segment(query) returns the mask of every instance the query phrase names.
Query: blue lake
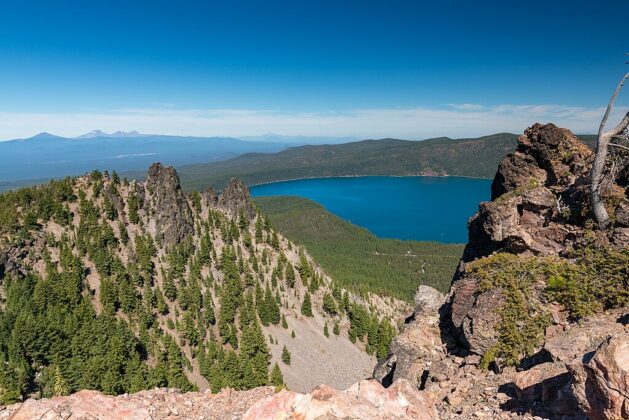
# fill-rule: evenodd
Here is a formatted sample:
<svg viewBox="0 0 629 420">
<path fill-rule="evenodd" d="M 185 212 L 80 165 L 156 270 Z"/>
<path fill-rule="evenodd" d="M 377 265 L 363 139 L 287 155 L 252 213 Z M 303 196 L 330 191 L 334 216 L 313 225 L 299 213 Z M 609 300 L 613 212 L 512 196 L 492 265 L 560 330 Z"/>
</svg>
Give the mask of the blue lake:
<svg viewBox="0 0 629 420">
<path fill-rule="evenodd" d="M 355 224 L 366 228 L 379 237 L 455 243 L 467 243 L 467 220 L 477 211 L 479 202 L 489 200 L 491 180 L 456 177 L 397 177 L 375 176 L 373 177 L 319 178 L 270 183 L 251 187 L 251 193 L 254 197 L 259 196 L 288 195 L 306 197 L 321 204 L 329 211 Z"/>
</svg>

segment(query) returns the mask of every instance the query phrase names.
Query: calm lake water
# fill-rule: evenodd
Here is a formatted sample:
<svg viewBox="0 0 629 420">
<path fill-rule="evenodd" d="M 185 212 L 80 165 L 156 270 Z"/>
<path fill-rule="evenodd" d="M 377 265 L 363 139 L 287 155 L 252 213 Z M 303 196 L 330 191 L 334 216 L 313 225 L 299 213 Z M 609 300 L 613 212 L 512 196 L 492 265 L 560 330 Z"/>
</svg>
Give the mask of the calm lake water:
<svg viewBox="0 0 629 420">
<path fill-rule="evenodd" d="M 355 224 L 366 228 L 379 237 L 457 243 L 467 243 L 467 220 L 477 211 L 479 202 L 489 200 L 491 180 L 454 177 L 378 177 L 321 178 L 279 182 L 251 187 L 252 196 L 294 195 L 308 198 L 321 204 L 329 211 Z"/>
</svg>

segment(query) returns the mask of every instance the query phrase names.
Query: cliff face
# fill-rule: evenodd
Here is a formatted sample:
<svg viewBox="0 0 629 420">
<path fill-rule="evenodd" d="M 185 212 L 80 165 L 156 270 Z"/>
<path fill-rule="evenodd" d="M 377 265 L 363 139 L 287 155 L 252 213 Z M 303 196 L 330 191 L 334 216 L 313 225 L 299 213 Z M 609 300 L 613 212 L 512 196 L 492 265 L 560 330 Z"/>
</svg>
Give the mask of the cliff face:
<svg viewBox="0 0 629 420">
<path fill-rule="evenodd" d="M 463 262 L 471 261 L 491 254 L 496 251 L 530 255 L 562 255 L 584 237 L 585 224 L 590 220 L 588 207 L 589 175 L 593 153 L 569 131 L 550 124 L 545 125 L 535 124 L 519 137 L 515 153 L 506 156 L 501 162 L 492 184 L 492 201 L 481 203 L 478 212 L 469 220 L 469 241 L 464 253 Z M 629 246 L 629 207 L 624 190 L 627 185 L 622 177 L 613 188 L 615 197 L 619 197 L 611 213 L 617 224 L 609 240 L 618 248 Z"/>
<path fill-rule="evenodd" d="M 492 185 L 492 201 L 481 203 L 478 211 L 469 221 L 469 240 L 448 296 L 442 300 L 424 288 L 419 290 L 417 299 L 444 303 L 426 312 L 427 305 L 418 305 L 414 314 L 391 346 L 391 353 L 375 367 L 374 377 L 386 385 L 398 378 L 406 378 L 419 388 L 432 392 L 444 417 L 471 416 L 480 409 L 504 418 L 525 412 L 556 418 L 621 418 L 629 403 L 623 389 L 629 366 L 618 350 L 628 345 L 627 331 L 629 292 L 629 237 L 627 179 L 628 161 L 621 161 L 615 183 L 607 185 L 605 199 L 614 224 L 607 232 L 594 230 L 588 206 L 589 180 L 592 152 L 567 130 L 551 125 L 535 124 L 519 137 L 516 151 L 502 159 Z M 614 346 L 601 344 L 610 336 L 614 336 Z M 600 344 L 600 356 L 587 363 Z M 494 389 L 486 395 L 478 392 L 478 388 Z M 613 376 L 602 374 L 607 369 L 614 372 Z"/>
<path fill-rule="evenodd" d="M 181 189 L 179 179 L 173 167 L 164 167 L 159 163 L 155 163 L 150 166 L 145 183 L 139 186 L 143 191 L 142 209 L 147 213 L 149 222 L 147 228 L 151 235 L 168 248 L 179 243 L 193 232 L 193 214 Z"/>
</svg>

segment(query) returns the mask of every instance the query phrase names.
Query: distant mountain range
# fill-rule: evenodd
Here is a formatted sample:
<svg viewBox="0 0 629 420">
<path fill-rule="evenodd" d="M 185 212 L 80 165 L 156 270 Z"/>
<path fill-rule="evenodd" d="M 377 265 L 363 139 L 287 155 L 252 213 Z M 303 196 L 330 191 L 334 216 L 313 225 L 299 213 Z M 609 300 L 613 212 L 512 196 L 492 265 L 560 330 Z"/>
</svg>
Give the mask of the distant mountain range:
<svg viewBox="0 0 629 420">
<path fill-rule="evenodd" d="M 343 144 L 294 147 L 273 154 L 263 153 L 250 153 L 220 162 L 182 166 L 178 170 L 184 187 L 188 189 L 202 189 L 208 186 L 220 189 L 233 177 L 238 177 L 248 185 L 300 178 L 340 176 L 383 175 L 402 176 L 415 175 L 462 176 L 484 178 L 493 178 L 500 161 L 504 155 L 515 151 L 518 135 L 507 133 L 500 133 L 476 138 L 451 139 L 446 137 L 417 141 L 393 139 L 367 140 Z M 596 137 L 591 135 L 578 136 L 592 148 Z"/>
<path fill-rule="evenodd" d="M 125 132 L 123 131 L 117 131 L 113 133 L 108 134 L 100 130 L 94 130 L 90 132 L 73 138 L 78 139 L 82 139 L 100 137 L 112 138 L 129 137 L 145 137 L 151 135 L 141 134 L 136 131 Z"/>
<path fill-rule="evenodd" d="M 143 172 L 137 171 L 157 161 L 177 166 L 185 189 L 202 189 L 211 185 L 220 189 L 233 177 L 239 177 L 249 185 L 296 178 L 334 176 L 378 175 L 451 175 L 492 178 L 503 155 L 514 150 L 517 136 L 508 132 L 476 138 L 454 139 L 445 137 L 418 141 L 391 139 L 353 141 L 348 137 L 285 136 L 271 133 L 263 135 L 239 138 L 225 137 L 190 137 L 147 134 L 119 131 L 110 134 L 95 130 L 72 139 L 42 132 L 30 138 L 0 142 L 0 191 L 47 181 L 48 179 L 80 174 L 96 169 L 117 171 L 134 178 L 143 178 Z M 595 136 L 580 136 L 586 143 L 593 144 Z"/>
<path fill-rule="evenodd" d="M 76 138 L 65 138 L 42 132 L 30 138 L 0 142 L 0 182 L 13 182 L 20 180 L 46 179 L 79 174 L 96 169 L 124 171 L 135 170 L 146 167 L 156 161 L 171 165 L 180 165 L 218 161 L 249 152 L 276 152 L 286 148 L 288 144 L 259 141 L 246 141 L 229 137 L 187 137 L 160 135 L 146 135 L 135 132 L 119 132 L 108 134 L 98 131 L 94 131 Z"/>
</svg>

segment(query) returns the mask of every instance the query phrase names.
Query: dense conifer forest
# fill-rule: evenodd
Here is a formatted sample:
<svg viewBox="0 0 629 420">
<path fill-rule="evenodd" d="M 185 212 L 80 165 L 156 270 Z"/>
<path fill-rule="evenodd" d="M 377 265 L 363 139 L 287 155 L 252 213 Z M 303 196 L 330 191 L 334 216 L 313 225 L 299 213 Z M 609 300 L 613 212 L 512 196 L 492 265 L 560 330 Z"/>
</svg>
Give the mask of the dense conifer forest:
<svg viewBox="0 0 629 420">
<path fill-rule="evenodd" d="M 11 403 L 30 395 L 42 396 L 63 395 L 85 388 L 117 394 L 166 385 L 186 391 L 208 386 L 215 391 L 225 387 L 246 389 L 262 385 L 283 386 L 281 364 L 271 364 L 271 354 L 264 328 L 276 325 L 287 329 L 286 317 L 323 317 L 341 335 L 369 353 L 383 358 L 397 329 L 394 310 L 378 311 L 368 295 L 357 296 L 329 277 L 305 251 L 277 233 L 268 219 L 257 213 L 241 183 L 227 188 L 220 199 L 209 193 L 183 195 L 172 169 L 156 166 L 156 179 L 139 184 L 95 171 L 88 176 L 65 179 L 0 195 L 0 403 Z M 171 219 L 164 219 L 163 204 L 168 202 Z"/>
<path fill-rule="evenodd" d="M 296 197 L 260 197 L 255 200 L 264 215 L 268 217 L 281 233 L 291 240 L 306 247 L 308 251 L 334 279 L 344 286 L 359 292 L 372 292 L 393 296 L 410 301 L 419 285 L 427 284 L 445 293 L 449 289 L 453 274 L 463 251 L 463 245 L 430 242 L 408 241 L 378 238 L 368 231 L 341 219 L 325 210 L 322 206 L 308 199 Z"/>
</svg>

